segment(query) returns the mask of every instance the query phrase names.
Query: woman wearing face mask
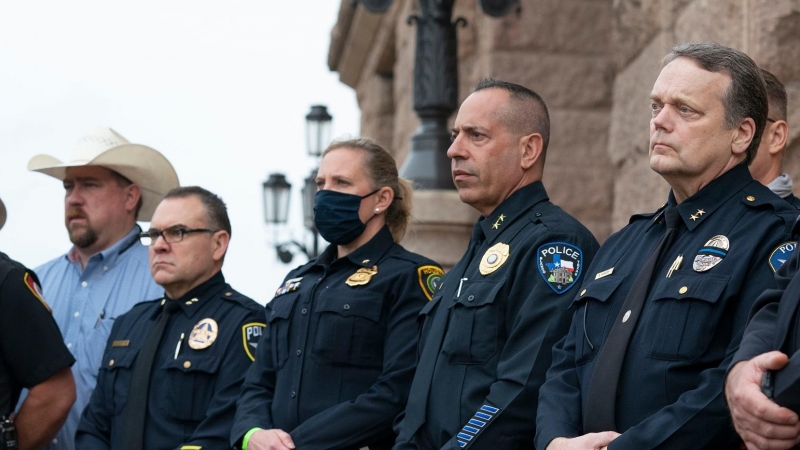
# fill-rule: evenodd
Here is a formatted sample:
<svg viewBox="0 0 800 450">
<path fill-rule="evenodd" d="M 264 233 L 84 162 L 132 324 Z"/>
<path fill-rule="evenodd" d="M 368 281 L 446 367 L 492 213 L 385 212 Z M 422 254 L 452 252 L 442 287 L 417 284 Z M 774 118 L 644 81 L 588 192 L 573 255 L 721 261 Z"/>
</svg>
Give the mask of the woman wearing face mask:
<svg viewBox="0 0 800 450">
<path fill-rule="evenodd" d="M 267 328 L 256 349 L 256 360 L 248 372 L 239 400 L 231 440 L 235 447 L 247 450 L 286 449 L 391 449 L 395 439 L 391 423 L 404 408 L 415 368 L 418 333 L 417 315 L 430 298 L 443 272 L 437 263 L 406 250 L 395 242 L 403 238 L 409 218 L 412 191 L 408 182 L 398 177 L 395 160 L 379 145 L 367 138 L 332 143 L 324 153 L 317 177 L 315 221 L 319 233 L 331 244 L 318 258 L 290 272 L 267 306 Z"/>
</svg>

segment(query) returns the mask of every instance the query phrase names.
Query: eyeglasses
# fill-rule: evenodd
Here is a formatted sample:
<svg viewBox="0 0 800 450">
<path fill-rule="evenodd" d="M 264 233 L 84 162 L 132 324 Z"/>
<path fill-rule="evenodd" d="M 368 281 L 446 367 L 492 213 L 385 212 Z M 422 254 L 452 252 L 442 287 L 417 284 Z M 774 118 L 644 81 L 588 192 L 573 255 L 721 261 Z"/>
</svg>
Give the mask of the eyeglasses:
<svg viewBox="0 0 800 450">
<path fill-rule="evenodd" d="M 768 117 L 766 120 L 769 122 L 774 122 L 772 123 L 776 122 L 776 120 Z"/>
<path fill-rule="evenodd" d="M 214 233 L 219 230 L 203 229 L 193 229 L 178 226 L 172 227 L 163 230 L 151 229 L 145 232 L 139 233 L 140 243 L 146 246 L 151 246 L 155 243 L 159 236 L 163 237 L 167 243 L 176 243 L 182 241 L 185 235 L 193 233 L 203 232 Z"/>
</svg>

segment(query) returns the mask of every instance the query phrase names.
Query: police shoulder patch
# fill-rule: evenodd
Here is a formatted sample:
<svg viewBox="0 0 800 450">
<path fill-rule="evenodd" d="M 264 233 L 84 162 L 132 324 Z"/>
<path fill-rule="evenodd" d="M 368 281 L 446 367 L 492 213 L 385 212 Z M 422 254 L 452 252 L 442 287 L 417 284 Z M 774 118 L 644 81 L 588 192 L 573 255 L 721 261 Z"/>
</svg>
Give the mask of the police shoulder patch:
<svg viewBox="0 0 800 450">
<path fill-rule="evenodd" d="M 797 247 L 797 241 L 787 241 L 777 246 L 770 255 L 769 260 L 769 264 L 774 273 L 779 269 L 781 265 L 787 261 Z"/>
<path fill-rule="evenodd" d="M 538 258 L 538 271 L 548 285 L 558 294 L 562 294 L 571 288 L 579 278 L 582 272 L 582 252 L 577 246 L 562 242 L 552 242 L 540 246 L 537 252 Z"/>
<path fill-rule="evenodd" d="M 34 296 L 38 299 L 48 312 L 52 314 L 52 310 L 51 309 L 44 299 L 42 294 L 41 289 L 34 277 L 29 274 L 31 273 L 25 272 L 23 279 L 24 284 L 25 284 Z"/>
<path fill-rule="evenodd" d="M 266 327 L 265 323 L 252 322 L 242 325 L 242 335 L 244 350 L 248 357 L 253 361 L 255 361 L 255 352 L 258 346 L 258 342 Z"/>
<path fill-rule="evenodd" d="M 442 278 L 445 272 L 440 267 L 432 265 L 425 265 L 417 268 L 418 276 L 418 281 L 423 292 L 428 299 L 431 300 L 433 294 L 439 287 Z"/>
</svg>

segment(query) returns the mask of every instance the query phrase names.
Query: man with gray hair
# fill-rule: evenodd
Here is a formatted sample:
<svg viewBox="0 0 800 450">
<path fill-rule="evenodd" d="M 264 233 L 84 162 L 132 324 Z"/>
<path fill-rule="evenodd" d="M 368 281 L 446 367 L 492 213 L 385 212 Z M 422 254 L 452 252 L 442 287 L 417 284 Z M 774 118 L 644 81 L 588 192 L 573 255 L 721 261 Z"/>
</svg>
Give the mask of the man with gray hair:
<svg viewBox="0 0 800 450">
<path fill-rule="evenodd" d="M 568 334 L 554 346 L 553 364 L 540 391 L 535 444 L 538 449 L 736 449 L 741 442 L 731 425 L 722 391 L 723 377 L 738 347 L 751 306 L 763 290 L 776 287 L 769 256 L 786 240 L 797 211 L 751 177 L 747 166 L 754 158 L 767 118 L 767 94 L 758 66 L 744 53 L 712 43 L 687 43 L 678 45 L 664 58 L 663 67 L 650 95 L 651 112 L 649 157 L 650 167 L 672 186 L 666 204 L 656 212 L 632 216 L 630 224 L 609 238 L 597 254 L 573 300 L 573 320 Z"/>
<path fill-rule="evenodd" d="M 765 82 L 769 105 L 768 111 L 767 122 L 757 153 L 750 167 L 750 172 L 754 179 L 762 183 L 779 196 L 796 208 L 800 210 L 800 199 L 794 196 L 792 191 L 793 185 L 792 179 L 788 174 L 783 172 L 782 163 L 785 149 L 788 140 L 787 107 L 787 94 L 785 88 L 775 75 L 761 68 Z"/>
</svg>

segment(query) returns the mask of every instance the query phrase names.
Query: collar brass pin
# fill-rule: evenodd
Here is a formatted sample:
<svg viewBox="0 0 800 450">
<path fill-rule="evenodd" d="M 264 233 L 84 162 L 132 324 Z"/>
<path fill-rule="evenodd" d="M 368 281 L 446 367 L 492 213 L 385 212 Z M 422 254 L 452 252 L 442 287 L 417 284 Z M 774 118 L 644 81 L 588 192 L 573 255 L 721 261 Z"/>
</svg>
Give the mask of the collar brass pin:
<svg viewBox="0 0 800 450">
<path fill-rule="evenodd" d="M 346 284 L 351 287 L 365 285 L 369 283 L 374 275 L 378 274 L 378 268 L 376 264 L 371 268 L 360 268 L 346 280 Z"/>
</svg>

